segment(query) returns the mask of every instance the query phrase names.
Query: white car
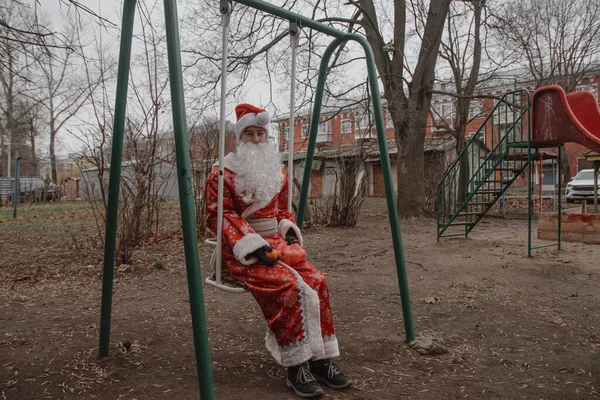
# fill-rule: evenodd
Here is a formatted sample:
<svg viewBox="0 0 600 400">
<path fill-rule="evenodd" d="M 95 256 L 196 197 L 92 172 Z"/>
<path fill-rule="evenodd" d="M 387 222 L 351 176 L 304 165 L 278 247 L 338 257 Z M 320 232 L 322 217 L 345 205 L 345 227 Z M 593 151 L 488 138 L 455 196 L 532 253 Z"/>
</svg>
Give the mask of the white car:
<svg viewBox="0 0 600 400">
<path fill-rule="evenodd" d="M 576 201 L 586 200 L 589 204 L 593 203 L 593 199 L 594 193 L 593 194 L 594 184 L 593 176 L 594 172 L 593 169 L 583 169 L 566 185 L 566 197 L 568 203 L 573 203 Z M 599 190 L 598 192 L 600 198 L 600 175 L 597 177 Z"/>
</svg>

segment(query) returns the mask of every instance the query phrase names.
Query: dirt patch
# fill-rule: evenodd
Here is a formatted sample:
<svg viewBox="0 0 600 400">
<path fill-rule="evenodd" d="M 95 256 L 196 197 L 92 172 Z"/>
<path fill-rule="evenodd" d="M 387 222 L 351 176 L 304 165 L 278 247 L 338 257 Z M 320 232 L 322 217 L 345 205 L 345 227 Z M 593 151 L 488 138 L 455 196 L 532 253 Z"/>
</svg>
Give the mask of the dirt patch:
<svg viewBox="0 0 600 400">
<path fill-rule="evenodd" d="M 436 242 L 434 220 L 415 220 L 401 223 L 416 333 L 433 336 L 448 351 L 424 356 L 406 344 L 395 266 L 385 204 L 380 198 L 367 202 L 357 229 L 313 229 L 306 232 L 305 245 L 310 259 L 327 275 L 341 350 L 340 367 L 357 381 L 354 388 L 341 392 L 326 389 L 326 398 L 337 399 L 541 398 L 554 399 L 598 397 L 600 333 L 598 299 L 600 246 L 565 243 L 562 251 L 547 249 L 537 251 L 534 258 L 527 258 L 527 220 L 484 219 L 468 239 L 458 238 Z M 102 249 L 86 243 L 83 216 L 67 214 L 69 232 L 79 229 L 76 241 L 69 235 L 46 234 L 42 230 L 29 230 L 3 216 L 0 223 L 0 398 L 13 399 L 195 399 L 199 398 L 181 237 L 174 235 L 136 253 L 134 264 L 116 270 L 110 358 L 97 360 L 100 307 Z M 265 323 L 256 304 L 248 294 L 233 295 L 204 286 L 204 293 L 216 395 L 217 399 L 294 399 L 294 395 L 285 387 L 283 371 L 264 350 Z M 204 276 L 210 249 L 201 247 Z M 27 223 L 36 218 L 23 216 Z M 54 227 L 60 221 L 48 220 Z"/>
</svg>

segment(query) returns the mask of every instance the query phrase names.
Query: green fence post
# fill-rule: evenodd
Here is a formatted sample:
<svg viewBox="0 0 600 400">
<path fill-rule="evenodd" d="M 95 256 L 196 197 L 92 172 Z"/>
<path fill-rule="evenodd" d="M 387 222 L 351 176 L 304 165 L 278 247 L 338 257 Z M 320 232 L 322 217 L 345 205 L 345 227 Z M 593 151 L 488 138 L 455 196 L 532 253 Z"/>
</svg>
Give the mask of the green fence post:
<svg viewBox="0 0 600 400">
<path fill-rule="evenodd" d="M 206 400 L 214 400 L 214 395 L 206 319 L 200 271 L 192 179 L 190 167 L 184 95 L 177 10 L 176 0 L 164 0 L 165 15 L 171 96 L 179 190 L 180 204 L 188 285 L 196 361 L 201 399 Z"/>
<path fill-rule="evenodd" d="M 124 0 L 122 25 L 116 95 L 112 145 L 109 178 L 109 184 L 104 255 L 102 295 L 99 350 L 99 357 L 105 357 L 109 354 L 112 299 L 115 253 L 119 199 L 122 155 L 126 106 L 131 49 L 136 0 Z"/>
</svg>

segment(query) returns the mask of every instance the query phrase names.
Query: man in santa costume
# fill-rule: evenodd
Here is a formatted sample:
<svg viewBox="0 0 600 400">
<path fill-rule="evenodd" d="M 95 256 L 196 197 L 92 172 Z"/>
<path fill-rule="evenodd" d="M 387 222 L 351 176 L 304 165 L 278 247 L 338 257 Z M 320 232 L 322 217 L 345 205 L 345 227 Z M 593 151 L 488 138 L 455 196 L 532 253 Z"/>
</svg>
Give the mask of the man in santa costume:
<svg viewBox="0 0 600 400">
<path fill-rule="evenodd" d="M 287 368 L 287 384 L 300 396 L 305 398 L 322 396 L 323 392 L 319 382 L 336 389 L 348 388 L 353 382 L 341 372 L 332 360 L 339 356 L 338 342 L 335 335 L 327 285 L 323 274 L 305 259 L 289 265 L 274 257 L 272 250 L 294 244 L 303 245 L 302 235 L 291 213 L 287 210 L 288 180 L 274 145 L 268 142 L 270 117 L 266 111 L 248 104 L 241 104 L 236 107 L 237 124 L 235 129 L 238 143 L 236 153 L 229 153 L 224 159 L 223 224 L 223 244 L 222 248 L 223 266 L 232 277 L 244 283 L 261 308 L 267 323 L 266 347 L 278 363 Z M 218 205 L 218 182 L 219 168 L 215 166 L 208 177 L 205 196 L 209 227 L 216 233 Z"/>
</svg>

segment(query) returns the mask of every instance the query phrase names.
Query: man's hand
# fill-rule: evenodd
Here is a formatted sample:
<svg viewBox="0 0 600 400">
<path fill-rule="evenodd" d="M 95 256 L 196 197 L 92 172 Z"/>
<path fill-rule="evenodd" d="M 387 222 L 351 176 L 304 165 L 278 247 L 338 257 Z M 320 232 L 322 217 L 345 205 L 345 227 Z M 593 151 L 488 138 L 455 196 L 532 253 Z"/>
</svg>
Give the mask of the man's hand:
<svg viewBox="0 0 600 400">
<path fill-rule="evenodd" d="M 293 229 L 289 229 L 286 234 L 285 239 L 286 240 L 288 245 L 291 245 L 295 243 L 298 243 L 298 239 L 294 230 Z"/>
<path fill-rule="evenodd" d="M 271 258 L 266 254 L 269 253 L 273 252 L 273 249 L 269 246 L 263 246 L 252 253 L 253 256 L 257 258 L 260 263 L 265 265 L 272 266 L 278 261 L 279 261 L 279 257 Z"/>
</svg>

